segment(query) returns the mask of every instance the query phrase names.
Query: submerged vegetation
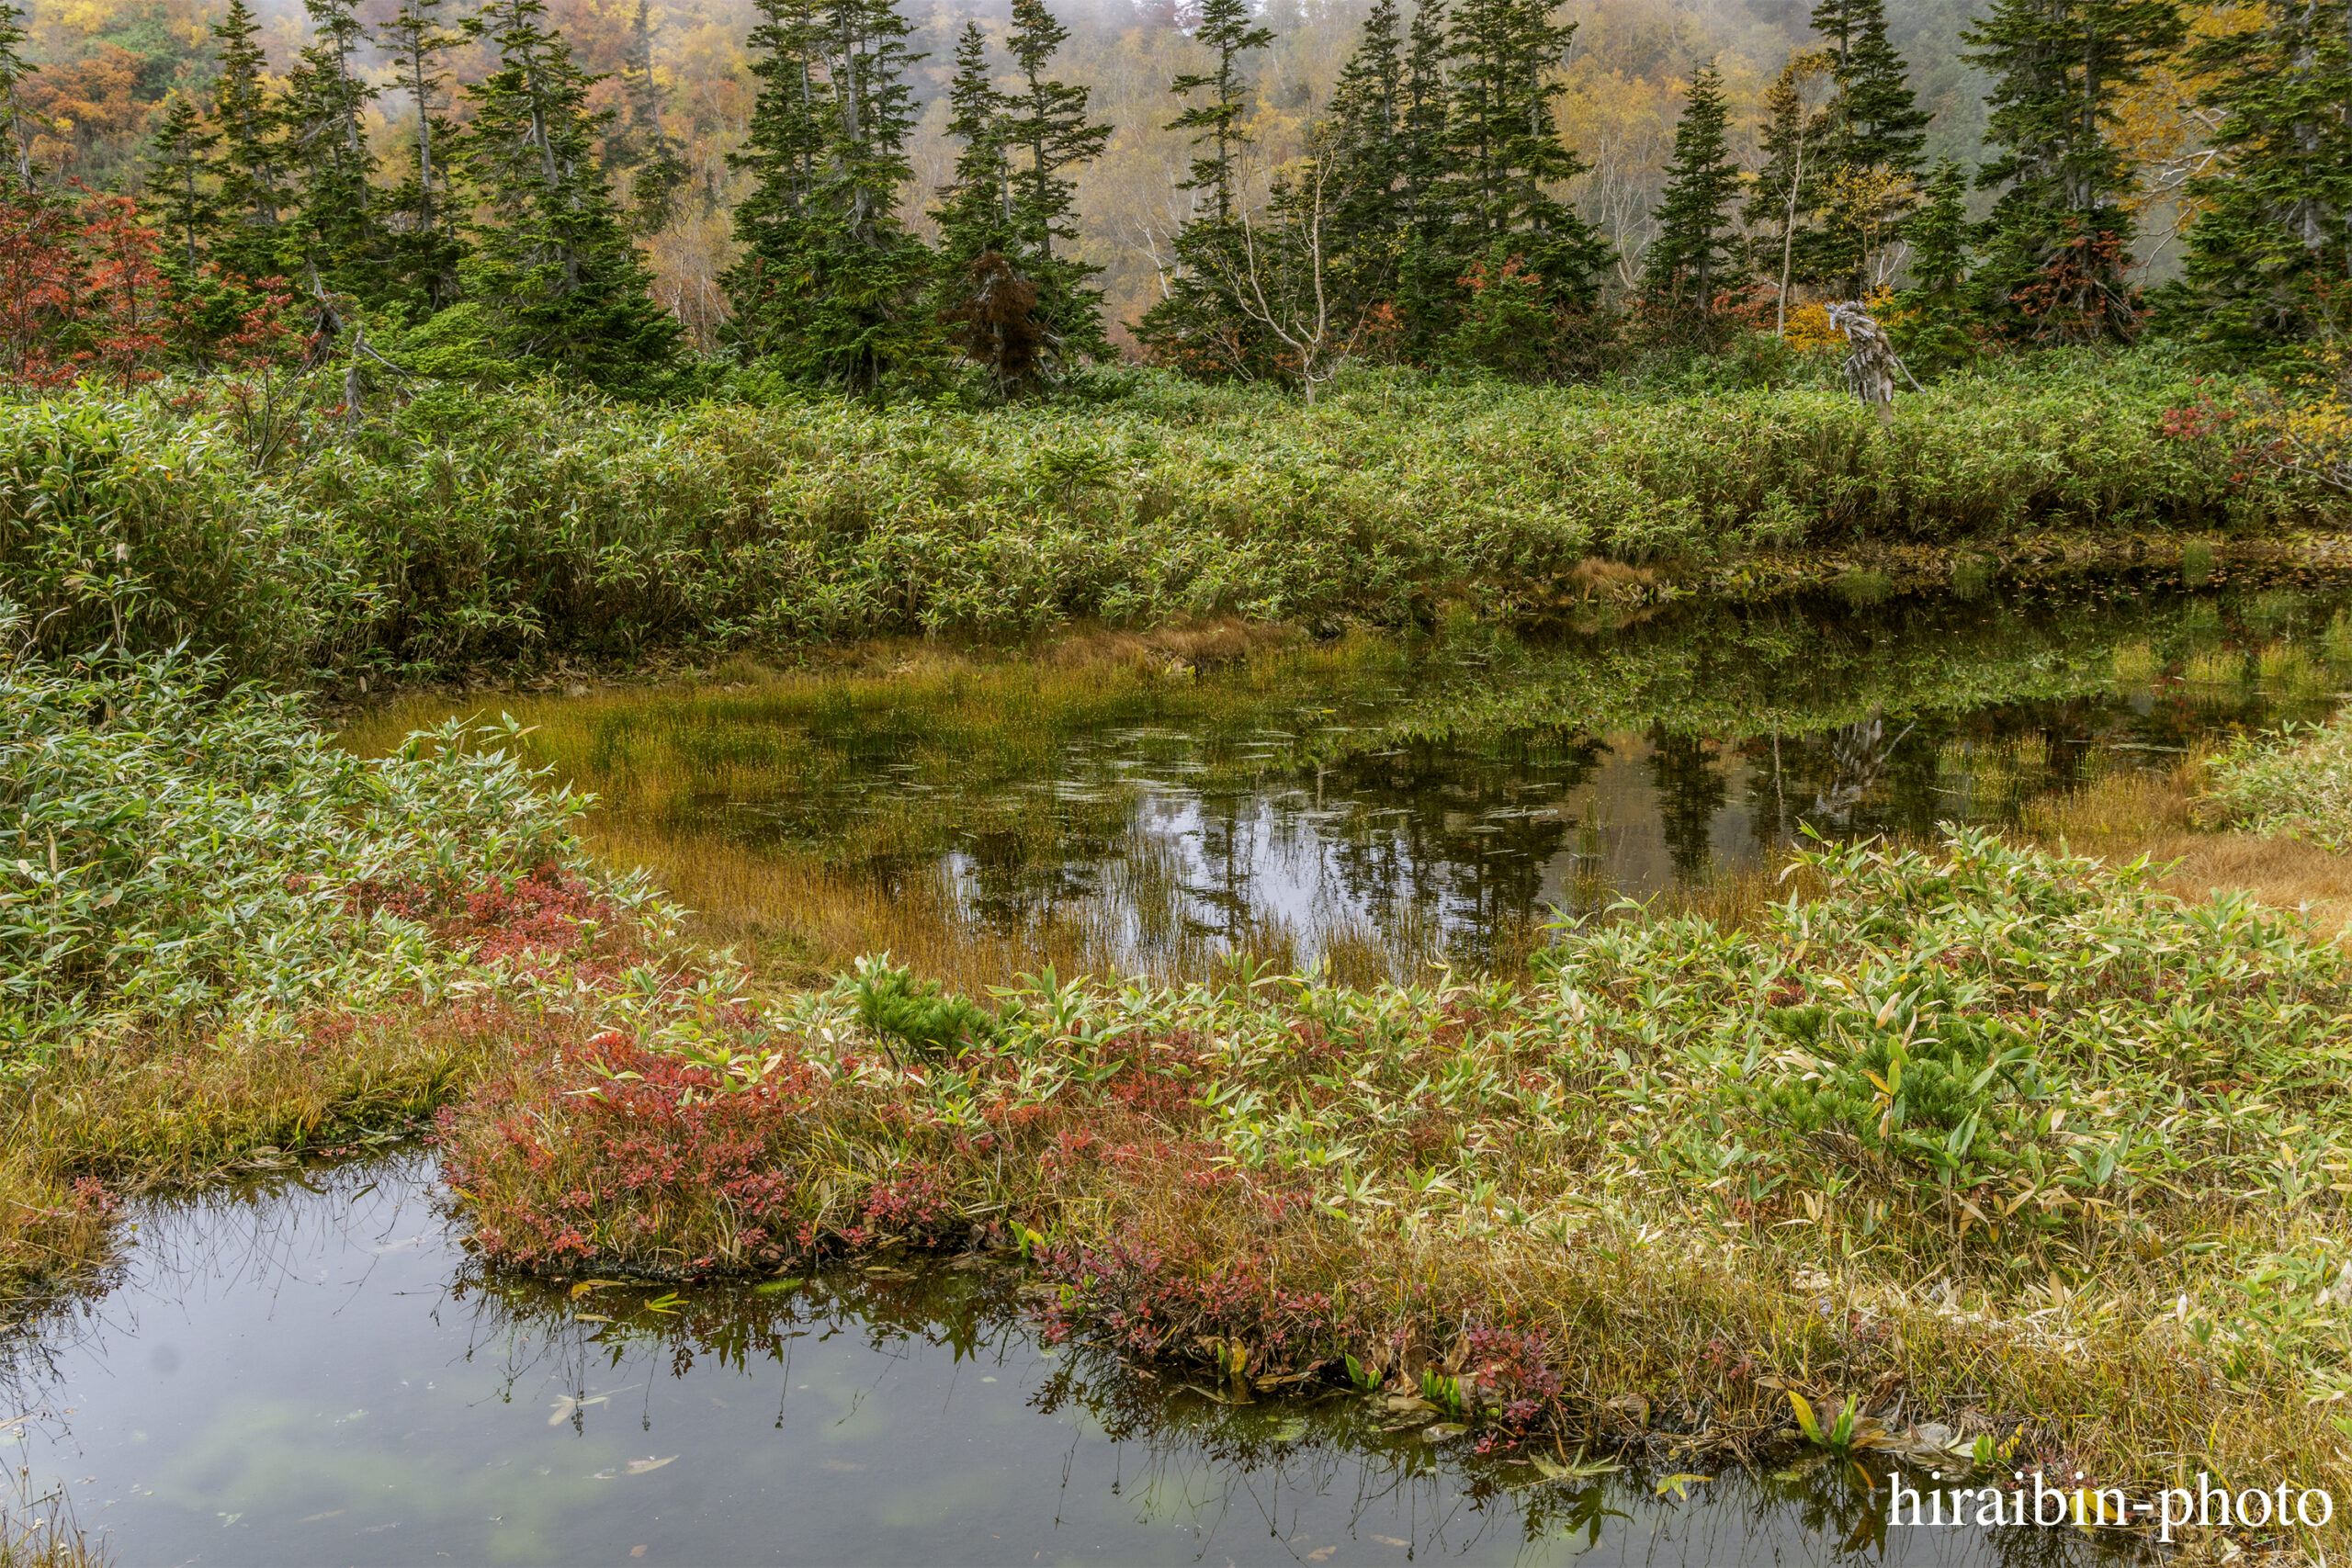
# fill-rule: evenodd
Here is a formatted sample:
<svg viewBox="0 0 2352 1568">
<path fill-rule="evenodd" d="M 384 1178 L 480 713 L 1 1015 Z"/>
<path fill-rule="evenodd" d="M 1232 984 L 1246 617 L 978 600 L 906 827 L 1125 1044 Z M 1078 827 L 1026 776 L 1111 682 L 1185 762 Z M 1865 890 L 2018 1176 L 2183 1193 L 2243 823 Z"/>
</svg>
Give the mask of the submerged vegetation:
<svg viewBox="0 0 2352 1568">
<path fill-rule="evenodd" d="M 488 660 L 630 659 L 651 649 L 797 644 L 898 632 L 1018 639 L 1085 620 L 1138 628 L 1227 613 L 1258 622 L 1429 624 L 1458 602 L 1501 620 L 1533 620 L 1601 600 L 1644 601 L 1702 581 L 1752 593 L 1847 574 L 1899 547 L 2004 556 L 2051 532 L 2166 559 L 2214 537 L 2266 541 L 2343 525 L 2342 499 L 2313 479 L 2236 460 L 2225 425 L 2167 418 L 2192 400 L 2228 401 L 2233 388 L 2149 355 L 2089 361 L 2053 356 L 1950 379 L 1908 402 L 1891 430 L 1830 387 L 1765 387 L 1703 396 L 1642 389 L 1524 388 L 1365 372 L 1306 410 L 1265 389 L 1203 388 L 1153 373 L 1102 373 L 1091 397 L 982 412 L 937 404 L 873 408 L 741 381 L 736 400 L 640 409 L 546 389 L 485 393 L 443 388 L 356 430 L 322 413 L 263 417 L 220 388 L 0 405 L 0 569 L 52 655 L 123 635 L 133 647 L 220 649 L 236 674 L 415 677 Z"/>
</svg>

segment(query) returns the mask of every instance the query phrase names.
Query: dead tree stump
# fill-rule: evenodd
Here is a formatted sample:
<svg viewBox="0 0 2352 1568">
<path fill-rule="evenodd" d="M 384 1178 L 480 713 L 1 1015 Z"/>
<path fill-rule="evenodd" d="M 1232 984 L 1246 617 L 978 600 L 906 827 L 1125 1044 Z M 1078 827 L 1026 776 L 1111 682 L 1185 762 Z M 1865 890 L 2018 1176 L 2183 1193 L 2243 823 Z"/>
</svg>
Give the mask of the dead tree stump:
<svg viewBox="0 0 2352 1568">
<path fill-rule="evenodd" d="M 1860 301 L 1833 303 L 1826 308 L 1830 324 L 1843 332 L 1852 351 L 1842 366 L 1846 383 L 1862 403 L 1877 412 L 1883 426 L 1892 423 L 1891 405 L 1898 372 L 1909 378 L 1885 330 L 1873 321 Z"/>
</svg>

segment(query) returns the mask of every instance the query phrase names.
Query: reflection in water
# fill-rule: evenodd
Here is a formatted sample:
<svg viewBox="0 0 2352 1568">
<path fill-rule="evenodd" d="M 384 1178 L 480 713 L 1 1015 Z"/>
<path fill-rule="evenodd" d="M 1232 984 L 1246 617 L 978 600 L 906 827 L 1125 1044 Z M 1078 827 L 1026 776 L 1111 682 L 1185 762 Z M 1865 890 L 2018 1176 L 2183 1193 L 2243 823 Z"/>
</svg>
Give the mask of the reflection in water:
<svg viewBox="0 0 2352 1568">
<path fill-rule="evenodd" d="M 62 1483 L 80 1520 L 127 1562 L 1629 1562 L 1654 1564 L 2071 1562 L 2091 1549 L 2065 1532 L 1878 1529 L 1884 1492 L 1833 1463 L 1721 1473 L 1663 1496 L 1646 1460 L 1577 1482 L 1384 1427 L 1378 1405 L 1345 1392 L 1232 1408 L 1078 1348 L 1041 1347 L 1020 1311 L 1020 1279 L 999 1265 L 871 1267 L 810 1280 L 684 1291 L 589 1280 L 557 1287 L 485 1277 L 451 1244 L 432 1205 L 424 1159 L 411 1156 L 211 1196 L 143 1215 L 137 1247 L 110 1295 L 64 1309 L 8 1342 L 0 1398 L 29 1415 L 10 1464 L 36 1490 Z"/>
<path fill-rule="evenodd" d="M 2125 575 L 1959 598 L 1677 603 L 1634 625 L 1529 637 L 1458 625 L 1438 638 L 1356 636 L 1178 680 L 1128 671 L 1087 677 L 1046 662 L 798 676 L 731 690 L 661 690 L 518 702 L 535 755 L 603 799 L 593 823 L 601 849 L 657 871 L 720 942 L 740 942 L 801 980 L 884 947 L 973 993 L 1043 964 L 1173 981 L 1202 977 L 1237 949 L 1283 967 L 1325 959 L 1341 982 L 1422 976 L 1430 962 L 1512 973 L 1556 918 L 1759 870 L 1807 833 L 1928 835 L 1939 822 L 2013 823 L 2037 796 L 2075 789 L 2112 770 L 2162 764 L 2220 729 L 2325 716 L 2352 680 L 2352 586 L 2336 578 L 2277 573 L 2191 592 Z M 435 721 L 448 710 L 412 703 L 353 743 L 389 745 L 392 725 Z"/>
<path fill-rule="evenodd" d="M 2232 586 L 2197 597 L 2116 580 L 1975 601 L 1684 606 L 1645 626 L 1547 642 L 1437 643 L 1402 653 L 1362 682 L 1236 685 L 1231 722 L 1114 727 L 1060 734 L 1025 752 L 1026 771 L 955 774 L 922 761 L 920 739 L 893 731 L 887 767 L 808 766 L 808 787 L 704 793 L 665 829 L 853 857 L 861 824 L 920 805 L 937 852 L 899 850 L 880 874 L 944 874 L 960 917 L 996 936 L 1029 938 L 1059 920 L 1107 931 L 1125 969 L 1182 974 L 1189 954 L 1249 946 L 1305 961 L 1366 941 L 1477 966 L 1508 963 L 1546 919 L 1769 863 L 1804 833 L 1926 835 L 1945 820 L 2010 823 L 2034 796 L 2076 788 L 2107 771 L 2168 761 L 2203 734 L 2326 713 L 2352 674 L 2352 625 L 2340 582 Z M 879 737 L 809 728 L 775 743 L 863 754 Z M 660 696 L 598 723 L 661 725 Z M 749 719 L 733 731 L 738 748 L 754 744 Z"/>
</svg>

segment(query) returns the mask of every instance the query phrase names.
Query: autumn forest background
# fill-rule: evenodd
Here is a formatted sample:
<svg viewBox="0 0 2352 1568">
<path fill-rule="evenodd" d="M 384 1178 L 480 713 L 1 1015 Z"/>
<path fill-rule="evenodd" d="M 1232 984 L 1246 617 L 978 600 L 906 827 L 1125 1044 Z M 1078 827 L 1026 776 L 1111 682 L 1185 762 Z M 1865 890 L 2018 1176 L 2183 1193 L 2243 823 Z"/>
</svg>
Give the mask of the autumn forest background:
<svg viewBox="0 0 2352 1568">
<path fill-rule="evenodd" d="M 1768 87 L 1792 54 L 1813 39 L 1808 0 L 1571 0 L 1557 16 L 1577 25 L 1553 110 L 1561 137 L 1589 166 L 1567 183 L 1566 197 L 1610 244 L 1614 284 L 1637 285 L 1690 80 L 1710 61 L 1722 72 L 1734 158 L 1756 169 Z M 718 280 L 736 256 L 729 215 L 753 180 L 728 162 L 743 142 L 756 92 L 747 36 L 759 18 L 750 0 L 551 0 L 548 16 L 595 82 L 589 97 L 623 132 L 605 157 L 624 159 L 633 80 L 649 69 L 662 133 L 673 142 L 688 175 L 669 223 L 642 240 L 660 299 L 707 348 L 727 309 Z M 1209 60 L 1182 0 L 1067 0 L 1054 9 L 1070 33 L 1056 62 L 1057 74 L 1091 89 L 1090 113 L 1114 129 L 1100 159 L 1074 167 L 1079 258 L 1100 266 L 1113 342 L 1131 348 L 1125 327 L 1160 298 L 1178 231 L 1206 195 L 1186 189 L 1191 134 L 1171 128 L 1170 80 Z M 95 186 L 141 187 L 147 150 L 175 93 L 208 102 L 219 71 L 211 28 L 225 9 L 220 0 L 38 0 L 29 9 L 27 100 L 51 121 L 37 146 L 47 165 Z M 1261 197 L 1271 172 L 1299 154 L 1360 35 L 1366 0 L 1270 0 L 1260 16 L 1274 40 L 1257 61 L 1248 109 L 1245 181 Z M 1984 76 L 1961 59 L 1969 0 L 1895 0 L 1886 28 L 1922 108 L 1931 113 L 1925 156 L 1976 164 L 1984 129 Z M 919 111 L 900 209 L 917 232 L 935 237 L 932 190 L 950 182 L 956 155 L 947 96 L 957 31 L 971 18 L 1000 44 L 1012 22 L 1003 3 L 907 4 Z M 2131 92 L 2120 137 L 2143 172 L 2143 273 L 2160 278 L 2177 264 L 2173 195 L 2195 164 L 2201 127 L 2173 72 L 2160 72 Z M 413 112 L 382 49 L 368 44 L 360 56 L 386 91 L 367 107 L 375 148 L 400 149 Z M 271 70 L 282 79 L 311 32 L 300 0 L 260 0 L 255 9 Z M 493 51 L 479 40 L 451 52 L 450 74 L 468 82 L 486 73 Z M 2223 6 L 2199 26 L 2226 26 L 2249 7 Z M 374 0 L 362 20 L 390 17 L 391 0 Z M 471 107 L 460 95 L 449 111 L 461 123 Z"/>
</svg>

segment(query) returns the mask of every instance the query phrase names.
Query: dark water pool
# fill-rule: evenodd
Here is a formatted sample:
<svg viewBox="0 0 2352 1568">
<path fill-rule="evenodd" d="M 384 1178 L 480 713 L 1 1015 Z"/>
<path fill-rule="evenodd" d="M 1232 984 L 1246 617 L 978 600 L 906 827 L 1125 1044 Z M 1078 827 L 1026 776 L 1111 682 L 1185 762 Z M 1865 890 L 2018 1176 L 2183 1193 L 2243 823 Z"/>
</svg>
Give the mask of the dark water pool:
<svg viewBox="0 0 2352 1568">
<path fill-rule="evenodd" d="M 444 1226 L 421 1155 L 311 1170 L 146 1212 L 113 1287 L 5 1340 L 1 1449 L 21 1495 L 62 1492 L 71 1517 L 123 1564 L 961 1562 L 1379 1563 L 1419 1562 L 1689 1564 L 2067 1562 L 2094 1560 L 2092 1546 L 2065 1531 L 1878 1529 L 1886 1497 L 1838 1466 L 1787 1458 L 1745 1472 L 1661 1451 L 1615 1457 L 1625 1469 L 1563 1479 L 1385 1426 L 1377 1406 L 1349 1393 L 1232 1408 L 1035 1336 L 1010 1270 L 883 1267 L 776 1288 L 553 1287 L 484 1280 Z"/>
</svg>

